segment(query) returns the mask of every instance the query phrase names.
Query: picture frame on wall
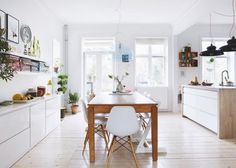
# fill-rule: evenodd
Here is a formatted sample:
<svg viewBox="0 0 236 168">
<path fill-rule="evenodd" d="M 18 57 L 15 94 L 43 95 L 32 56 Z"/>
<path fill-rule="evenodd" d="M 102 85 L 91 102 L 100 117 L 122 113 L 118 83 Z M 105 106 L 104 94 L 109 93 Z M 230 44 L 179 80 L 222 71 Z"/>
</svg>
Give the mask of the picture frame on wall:
<svg viewBox="0 0 236 168">
<path fill-rule="evenodd" d="M 129 62 L 129 55 L 127 54 L 122 54 L 122 62 Z"/>
<path fill-rule="evenodd" d="M 4 11 L 0 10 L 0 28 L 2 32 L 4 28 L 5 32 L 0 38 L 2 39 L 6 39 L 6 13 Z"/>
<path fill-rule="evenodd" d="M 6 15 L 7 21 L 7 26 L 6 24 L 7 30 L 7 40 L 11 42 L 17 43 L 18 45 L 19 41 L 19 20 L 12 16 L 8 14 Z"/>
</svg>

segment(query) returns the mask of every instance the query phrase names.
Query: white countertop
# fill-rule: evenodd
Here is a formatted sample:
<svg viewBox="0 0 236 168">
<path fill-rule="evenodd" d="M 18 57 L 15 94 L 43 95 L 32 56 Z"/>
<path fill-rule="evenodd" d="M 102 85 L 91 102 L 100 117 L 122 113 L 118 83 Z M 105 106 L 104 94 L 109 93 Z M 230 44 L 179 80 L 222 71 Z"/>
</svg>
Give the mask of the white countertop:
<svg viewBox="0 0 236 168">
<path fill-rule="evenodd" d="M 182 87 L 191 88 L 195 89 L 199 89 L 213 91 L 218 91 L 222 89 L 236 89 L 236 86 L 222 86 L 214 85 L 210 86 L 196 85 L 182 85 Z"/>
<path fill-rule="evenodd" d="M 55 95 L 57 94 L 50 96 L 45 96 L 38 99 L 37 100 L 24 103 L 13 103 L 12 105 L 4 106 L 0 106 L 0 116 L 12 111 L 18 110 L 19 109 L 28 107 L 43 101 L 52 99 L 53 98 L 58 96 L 62 96 L 60 95 Z"/>
</svg>

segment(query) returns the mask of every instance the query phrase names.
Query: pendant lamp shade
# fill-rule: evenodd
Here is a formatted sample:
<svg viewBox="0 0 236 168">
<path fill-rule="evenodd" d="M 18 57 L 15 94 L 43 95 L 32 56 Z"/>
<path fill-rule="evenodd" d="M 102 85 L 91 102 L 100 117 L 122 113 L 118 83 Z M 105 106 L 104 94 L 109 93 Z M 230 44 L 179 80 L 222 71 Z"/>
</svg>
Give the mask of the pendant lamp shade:
<svg viewBox="0 0 236 168">
<path fill-rule="evenodd" d="M 202 51 L 200 54 L 200 56 L 216 56 L 223 55 L 224 54 L 222 50 L 216 50 L 216 47 L 215 46 L 211 44 L 212 45 L 208 46 L 206 51 Z"/>
<path fill-rule="evenodd" d="M 232 38 L 227 41 L 227 45 L 220 47 L 220 48 L 223 52 L 227 52 L 236 51 L 236 40 L 234 36 Z"/>
</svg>

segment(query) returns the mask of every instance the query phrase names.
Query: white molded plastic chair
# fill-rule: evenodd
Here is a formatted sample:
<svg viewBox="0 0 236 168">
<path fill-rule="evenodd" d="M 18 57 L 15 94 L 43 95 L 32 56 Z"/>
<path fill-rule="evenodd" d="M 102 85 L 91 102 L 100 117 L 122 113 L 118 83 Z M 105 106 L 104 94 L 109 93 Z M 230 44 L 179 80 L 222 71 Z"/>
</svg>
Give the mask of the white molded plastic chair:
<svg viewBox="0 0 236 168">
<path fill-rule="evenodd" d="M 94 125 L 95 133 L 96 133 L 103 138 L 104 138 L 105 143 L 106 145 L 106 149 L 108 149 L 108 143 L 109 137 L 107 131 L 106 132 L 105 127 L 107 120 L 105 117 L 97 115 L 96 114 L 94 118 L 95 122 L 94 120 Z M 82 99 L 80 100 L 81 104 L 80 106 L 82 113 L 83 111 L 84 119 L 85 120 L 87 124 L 88 122 L 88 111 L 85 103 Z M 89 139 L 88 135 L 89 131 L 87 126 L 86 131 L 86 136 L 84 142 L 83 153 L 82 151 L 83 155 L 86 147 L 86 145 Z"/>
<path fill-rule="evenodd" d="M 130 150 L 123 145 L 128 142 L 131 148 L 131 151 L 135 161 L 136 166 L 139 167 L 137 161 L 136 157 L 132 143 L 131 139 L 131 135 L 136 133 L 139 129 L 139 124 L 137 118 L 136 113 L 134 108 L 130 106 L 116 106 L 112 108 L 107 122 L 107 127 L 106 127 L 108 132 L 114 135 L 112 140 L 111 145 L 108 151 L 107 161 L 107 165 L 108 165 L 111 159 L 112 154 L 114 150 L 114 146 L 116 142 L 119 142 L 121 145 L 116 150 L 120 147 L 122 146 L 129 150 L 130 152 Z M 125 143 L 120 143 L 119 140 L 123 140 Z M 124 140 L 127 136 L 128 140 Z"/>
</svg>

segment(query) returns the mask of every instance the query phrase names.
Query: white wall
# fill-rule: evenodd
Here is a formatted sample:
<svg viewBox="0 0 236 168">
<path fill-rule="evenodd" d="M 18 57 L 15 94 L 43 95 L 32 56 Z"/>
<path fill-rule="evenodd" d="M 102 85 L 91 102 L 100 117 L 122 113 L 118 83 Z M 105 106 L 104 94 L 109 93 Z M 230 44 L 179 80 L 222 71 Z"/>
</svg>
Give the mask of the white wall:
<svg viewBox="0 0 236 168">
<path fill-rule="evenodd" d="M 168 61 L 169 69 L 169 88 L 149 88 L 148 92 L 153 93 L 153 98 L 161 102 L 161 108 L 170 110 L 171 108 L 172 100 L 170 94 L 172 90 L 172 59 L 172 29 L 170 25 L 140 24 L 121 24 L 119 31 L 120 32 L 116 37 L 117 25 L 115 24 L 83 24 L 79 25 L 69 25 L 68 32 L 68 47 L 68 64 L 69 84 L 69 88 L 73 91 L 82 92 L 82 61 L 81 42 L 82 38 L 87 37 L 115 37 L 117 42 L 118 41 L 125 45 L 129 48 L 134 52 L 135 42 L 136 37 L 168 37 L 169 46 L 168 53 L 169 57 Z M 122 74 L 127 71 L 131 74 L 135 74 L 135 66 L 133 61 L 127 63 L 118 63 L 118 74 Z M 130 75 L 124 82 L 127 88 L 135 89 L 134 82 L 134 75 Z"/>
<path fill-rule="evenodd" d="M 19 1 L 13 0 L 1 0 L 0 9 L 6 12 L 20 20 L 20 24 L 26 24 L 30 26 L 33 36 L 40 40 L 41 52 L 41 58 L 51 65 L 52 63 L 52 43 L 53 39 L 57 39 L 61 44 L 61 52 L 62 54 L 63 40 L 63 27 L 62 23 L 53 16 L 39 1 L 35 0 L 23 0 Z M 34 87 L 41 85 L 46 85 L 49 78 L 51 78 L 51 75 L 17 75 L 13 80 L 7 83 L 4 81 L 0 80 L 0 101 L 10 99 L 13 94 L 17 92 L 23 92 L 27 90 L 27 88 Z M 23 53 L 23 44 L 20 38 L 20 44 L 16 45 L 11 43 L 9 44 L 15 47 L 17 52 Z"/>
<path fill-rule="evenodd" d="M 198 53 L 202 51 L 201 46 L 201 39 L 205 37 L 209 37 L 209 25 L 194 25 L 186 30 L 182 33 L 174 37 L 175 41 L 174 52 L 175 58 L 174 63 L 175 71 L 174 69 L 174 74 L 173 105 L 173 111 L 179 111 L 179 106 L 177 103 L 177 96 L 179 88 L 181 84 L 188 84 L 190 80 L 194 79 L 194 75 L 195 77 L 196 75 L 201 83 L 202 78 L 201 63 L 201 59 L 199 56 L 199 66 L 197 67 L 191 67 L 187 68 L 179 67 L 178 64 L 178 54 L 182 49 L 185 46 L 189 43 L 191 46 L 192 51 L 197 51 Z M 226 38 L 229 36 L 230 25 L 212 25 L 212 33 L 213 37 Z M 184 76 L 181 75 L 181 72 L 184 73 Z M 207 49 L 202 49 L 205 50 Z"/>
</svg>

